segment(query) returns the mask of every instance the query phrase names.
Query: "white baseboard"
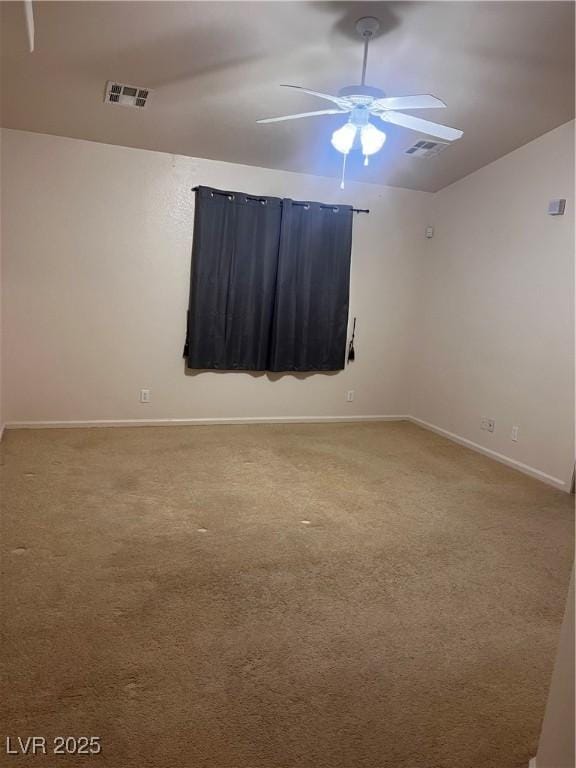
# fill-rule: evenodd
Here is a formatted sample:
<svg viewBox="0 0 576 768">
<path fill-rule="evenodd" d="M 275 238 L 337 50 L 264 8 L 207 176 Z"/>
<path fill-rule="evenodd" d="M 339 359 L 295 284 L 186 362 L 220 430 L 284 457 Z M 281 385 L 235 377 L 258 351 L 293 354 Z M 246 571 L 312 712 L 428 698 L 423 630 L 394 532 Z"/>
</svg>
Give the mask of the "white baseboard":
<svg viewBox="0 0 576 768">
<path fill-rule="evenodd" d="M 114 420 L 105 419 L 95 420 L 10 422 L 6 424 L 6 429 L 82 428 L 105 427 L 140 427 L 214 425 L 256 424 L 313 423 L 335 423 L 409 420 L 410 416 L 402 415 L 360 415 L 358 416 L 319 416 L 279 417 L 242 417 L 220 418 L 158 419 L 136 419 Z"/>
<path fill-rule="evenodd" d="M 564 491 L 569 492 L 566 482 L 533 467 L 499 453 L 449 431 L 415 417 L 409 416 L 408 420 L 419 426 L 434 432 L 455 442 L 485 455 L 497 461 Z"/>
<path fill-rule="evenodd" d="M 569 488 L 567 483 L 542 471 L 499 453 L 433 424 L 409 415 L 360 415 L 356 416 L 323 416 L 204 418 L 174 419 L 131 419 L 117 420 L 109 419 L 62 421 L 33 421 L 9 422 L 4 425 L 7 430 L 16 429 L 79 428 L 118 427 L 146 427 L 212 425 L 258 424 L 339 423 L 389 421 L 409 421 L 419 426 L 434 432 L 448 439 L 485 455 L 497 461 L 564 491 L 569 492 Z"/>
</svg>

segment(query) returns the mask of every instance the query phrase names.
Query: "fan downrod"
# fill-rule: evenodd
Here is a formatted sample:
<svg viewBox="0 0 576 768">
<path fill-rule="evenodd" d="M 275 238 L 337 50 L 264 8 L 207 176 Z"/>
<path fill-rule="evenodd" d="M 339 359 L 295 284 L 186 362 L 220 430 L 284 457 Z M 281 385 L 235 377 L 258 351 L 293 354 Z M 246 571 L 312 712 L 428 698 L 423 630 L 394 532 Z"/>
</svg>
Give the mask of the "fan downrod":
<svg viewBox="0 0 576 768">
<path fill-rule="evenodd" d="M 364 40 L 364 51 L 361 81 L 361 86 L 365 86 L 366 71 L 367 65 L 369 44 L 377 32 L 380 28 L 380 23 L 378 19 L 374 17 L 369 16 L 358 19 L 355 26 L 358 33 Z"/>
</svg>

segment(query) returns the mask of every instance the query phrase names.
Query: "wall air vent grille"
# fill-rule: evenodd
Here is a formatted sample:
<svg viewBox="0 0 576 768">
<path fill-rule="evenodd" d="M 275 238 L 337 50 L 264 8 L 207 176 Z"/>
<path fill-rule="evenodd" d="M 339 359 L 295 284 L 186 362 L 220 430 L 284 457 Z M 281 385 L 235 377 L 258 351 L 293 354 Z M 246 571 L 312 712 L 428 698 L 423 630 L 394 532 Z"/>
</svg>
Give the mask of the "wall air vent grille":
<svg viewBox="0 0 576 768">
<path fill-rule="evenodd" d="M 105 103 L 111 103 L 129 107 L 144 108 L 147 104 L 151 93 L 150 89 L 133 86 L 125 84 L 121 84 L 114 81 L 108 81 L 106 84 L 105 95 L 104 99 Z"/>
<path fill-rule="evenodd" d="M 425 158 L 433 157 L 441 152 L 449 146 L 447 142 L 420 140 L 405 151 L 405 154 L 410 155 L 414 157 Z"/>
</svg>

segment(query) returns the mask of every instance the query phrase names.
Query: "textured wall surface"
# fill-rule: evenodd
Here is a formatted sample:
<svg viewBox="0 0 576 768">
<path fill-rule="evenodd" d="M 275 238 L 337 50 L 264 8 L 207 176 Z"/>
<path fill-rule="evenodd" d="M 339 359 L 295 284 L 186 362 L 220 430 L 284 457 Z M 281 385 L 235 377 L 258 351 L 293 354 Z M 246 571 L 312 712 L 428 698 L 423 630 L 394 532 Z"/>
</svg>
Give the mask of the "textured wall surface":
<svg viewBox="0 0 576 768">
<path fill-rule="evenodd" d="M 568 123 L 436 194 L 432 197 L 429 218 L 436 231 L 418 265 L 418 310 L 414 320 L 413 388 L 412 415 L 555 477 L 569 485 L 574 463 L 574 123 Z M 564 217 L 546 214 L 550 198 L 568 198 Z M 495 418 L 495 431 L 491 433 L 480 429 L 481 417 Z M 511 441 L 512 426 L 519 426 L 519 442 Z"/>
<path fill-rule="evenodd" d="M 537 756 L 537 768 L 572 768 L 576 764 L 575 745 L 575 695 L 574 690 L 575 668 L 574 643 L 575 637 L 574 594 L 574 572 L 573 570 L 566 605 L 566 609 L 560 635 L 559 645 L 554 668 Z"/>
<path fill-rule="evenodd" d="M 407 403 L 408 329 L 412 310 L 415 254 L 423 241 L 424 206 L 429 194 L 350 183 L 342 193 L 334 180 L 9 130 L 3 132 L 4 169 L 3 227 L 6 335 L 6 421 L 297 416 L 339 416 L 406 413 Z M 350 316 L 358 315 L 356 361 L 342 373 L 304 377 L 211 372 L 186 375 L 182 358 L 189 287 L 194 197 L 190 188 L 198 183 L 257 194 L 349 203 L 372 211 L 354 216 Z M 151 404 L 138 403 L 140 388 L 151 389 Z M 347 404 L 345 391 L 354 389 L 355 400 Z"/>
</svg>

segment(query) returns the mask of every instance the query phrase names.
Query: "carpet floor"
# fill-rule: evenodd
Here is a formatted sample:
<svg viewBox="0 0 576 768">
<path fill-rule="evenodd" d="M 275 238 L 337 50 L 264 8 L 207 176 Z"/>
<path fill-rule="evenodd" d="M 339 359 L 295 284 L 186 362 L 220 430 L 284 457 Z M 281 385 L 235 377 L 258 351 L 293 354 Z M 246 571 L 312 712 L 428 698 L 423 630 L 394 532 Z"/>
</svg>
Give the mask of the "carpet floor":
<svg viewBox="0 0 576 768">
<path fill-rule="evenodd" d="M 45 736 L 49 751 L 55 736 L 100 736 L 103 752 L 96 757 L 10 757 L 7 765 L 143 768 L 524 768 L 536 750 L 573 558 L 573 498 L 409 423 L 326 424 L 10 431 L 3 442 L 2 552 L 3 732 L 13 737 Z"/>
</svg>

